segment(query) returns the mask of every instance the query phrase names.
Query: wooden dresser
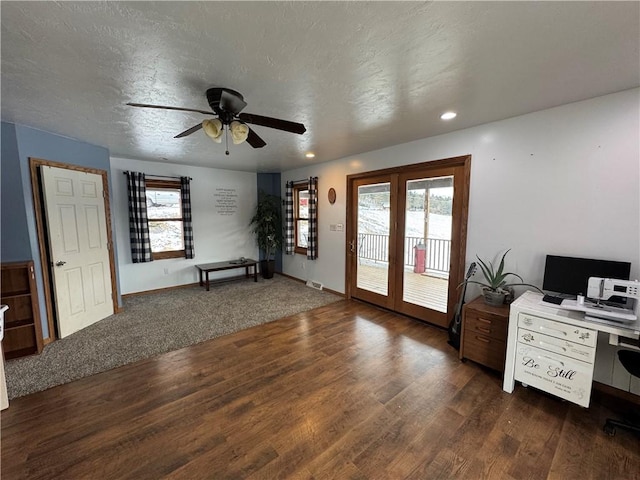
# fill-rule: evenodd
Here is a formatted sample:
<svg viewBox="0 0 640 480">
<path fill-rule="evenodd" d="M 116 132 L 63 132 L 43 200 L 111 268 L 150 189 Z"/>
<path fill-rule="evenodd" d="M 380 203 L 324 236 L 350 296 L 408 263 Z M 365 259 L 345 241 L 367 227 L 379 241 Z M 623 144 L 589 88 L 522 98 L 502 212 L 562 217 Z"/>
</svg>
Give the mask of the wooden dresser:
<svg viewBox="0 0 640 480">
<path fill-rule="evenodd" d="M 498 307 L 485 304 L 482 295 L 465 305 L 463 309 L 463 315 L 461 337 L 461 345 L 459 354 L 460 360 L 469 359 L 500 372 L 504 372 L 509 315 L 509 305 L 503 305 Z"/>
</svg>

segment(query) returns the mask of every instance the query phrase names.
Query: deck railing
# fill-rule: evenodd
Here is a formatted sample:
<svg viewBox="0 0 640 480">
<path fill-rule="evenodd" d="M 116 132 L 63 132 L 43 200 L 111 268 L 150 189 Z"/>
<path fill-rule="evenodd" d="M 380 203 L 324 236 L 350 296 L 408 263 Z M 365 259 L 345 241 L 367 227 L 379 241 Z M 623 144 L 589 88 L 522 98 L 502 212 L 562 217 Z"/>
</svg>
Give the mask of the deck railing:
<svg viewBox="0 0 640 480">
<path fill-rule="evenodd" d="M 451 247 L 451 240 L 429 238 L 424 245 L 424 238 L 420 237 L 405 237 L 404 254 L 404 265 L 407 267 L 414 267 L 416 258 L 416 247 L 425 249 L 425 269 L 428 271 L 443 272 L 447 273 L 449 271 Z M 359 258 L 380 262 L 388 262 L 389 254 L 389 236 L 380 234 L 359 234 L 358 245 Z"/>
</svg>

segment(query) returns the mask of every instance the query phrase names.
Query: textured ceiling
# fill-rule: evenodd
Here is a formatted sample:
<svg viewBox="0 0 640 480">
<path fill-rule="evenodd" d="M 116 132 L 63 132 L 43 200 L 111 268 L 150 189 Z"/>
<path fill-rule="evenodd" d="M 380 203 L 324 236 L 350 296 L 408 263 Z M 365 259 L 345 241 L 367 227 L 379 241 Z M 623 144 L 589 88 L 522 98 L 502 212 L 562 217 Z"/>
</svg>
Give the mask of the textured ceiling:
<svg viewBox="0 0 640 480">
<path fill-rule="evenodd" d="M 107 147 L 113 156 L 253 171 L 279 171 L 311 163 L 303 154 L 313 150 L 318 163 L 639 86 L 640 82 L 640 3 L 632 2 L 204 2 L 1 2 L 1 120 L 22 124 Z M 248 105 L 243 111 L 304 123 L 308 132 L 298 135 L 257 126 L 253 128 L 268 144 L 254 151 L 248 144 L 230 145 L 230 156 L 224 156 L 225 145 L 215 144 L 200 131 L 180 140 L 172 137 L 206 118 L 202 114 L 132 108 L 126 102 L 172 105 L 207 110 L 206 89 L 215 85 L 241 91 Z M 457 119 L 444 123 L 438 116 L 449 108 L 458 112 Z"/>
</svg>

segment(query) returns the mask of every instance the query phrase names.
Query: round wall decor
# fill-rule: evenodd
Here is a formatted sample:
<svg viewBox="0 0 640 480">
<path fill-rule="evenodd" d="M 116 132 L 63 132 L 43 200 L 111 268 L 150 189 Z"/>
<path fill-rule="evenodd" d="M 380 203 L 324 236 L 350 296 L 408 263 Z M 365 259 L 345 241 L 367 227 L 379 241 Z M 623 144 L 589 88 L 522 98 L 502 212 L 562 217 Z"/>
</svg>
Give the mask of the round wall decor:
<svg viewBox="0 0 640 480">
<path fill-rule="evenodd" d="M 330 188 L 328 192 L 328 199 L 330 204 L 334 204 L 336 200 L 336 192 L 334 188 Z"/>
</svg>

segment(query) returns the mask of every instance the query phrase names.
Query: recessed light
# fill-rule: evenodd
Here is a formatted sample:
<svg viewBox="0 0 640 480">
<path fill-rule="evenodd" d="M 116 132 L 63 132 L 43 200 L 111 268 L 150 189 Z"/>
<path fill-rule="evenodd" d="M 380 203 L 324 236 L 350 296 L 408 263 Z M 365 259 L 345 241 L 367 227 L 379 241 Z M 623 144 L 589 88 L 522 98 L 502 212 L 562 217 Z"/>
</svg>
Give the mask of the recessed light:
<svg viewBox="0 0 640 480">
<path fill-rule="evenodd" d="M 315 157 L 315 154 L 311 152 L 309 152 L 305 154 L 305 157 L 310 159 Z"/>
<path fill-rule="evenodd" d="M 443 120 L 450 120 L 456 117 L 457 115 L 457 113 L 450 111 L 442 114 L 440 117 Z"/>
</svg>

